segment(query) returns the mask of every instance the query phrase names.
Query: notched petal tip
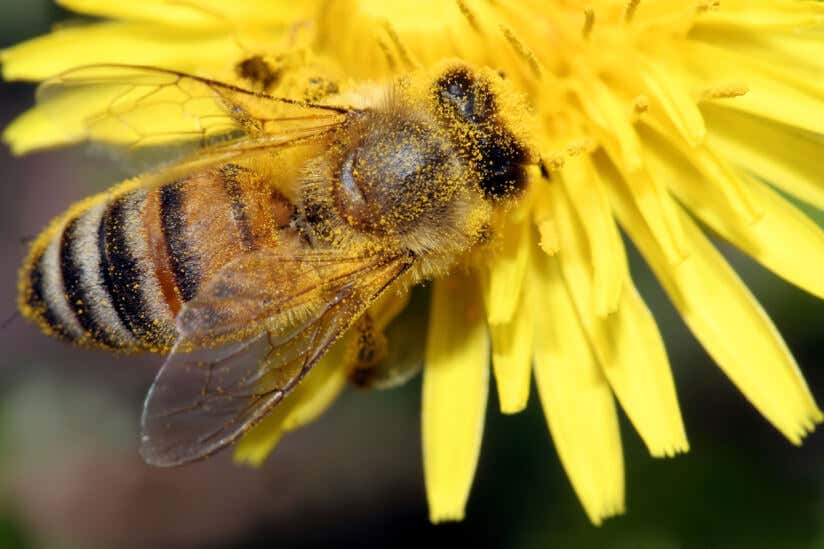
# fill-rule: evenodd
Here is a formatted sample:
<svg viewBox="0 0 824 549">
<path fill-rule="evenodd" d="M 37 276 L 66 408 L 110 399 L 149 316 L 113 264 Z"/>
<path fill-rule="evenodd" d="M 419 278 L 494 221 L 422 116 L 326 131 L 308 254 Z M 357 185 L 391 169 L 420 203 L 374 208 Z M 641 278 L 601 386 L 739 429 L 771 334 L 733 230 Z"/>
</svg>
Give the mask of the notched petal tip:
<svg viewBox="0 0 824 549">
<path fill-rule="evenodd" d="M 449 509 L 445 510 L 441 508 L 436 510 L 436 506 L 430 501 L 430 510 L 429 519 L 432 524 L 438 524 L 448 522 L 459 522 L 464 520 L 465 516 L 465 512 L 463 506 L 459 509 Z"/>
<path fill-rule="evenodd" d="M 684 438 L 676 442 L 674 446 L 661 447 L 653 448 L 649 448 L 650 455 L 655 458 L 673 458 L 687 453 L 690 449 L 688 441 Z"/>
<path fill-rule="evenodd" d="M 444 279 L 439 279 L 434 285 L 431 302 L 429 331 L 426 346 L 426 363 L 423 374 L 422 403 L 422 435 L 425 484 L 431 519 L 435 522 L 461 519 L 470 493 L 480 452 L 489 387 L 489 342 L 478 283 L 473 276 L 460 273 L 455 273 Z"/>
<path fill-rule="evenodd" d="M 529 397 L 531 377 L 533 328 L 531 311 L 525 310 L 526 305 L 522 302 L 520 308 L 512 322 L 506 326 L 496 325 L 489 326 L 492 343 L 492 363 L 501 413 L 509 415 L 522 412 L 527 406 Z"/>
<path fill-rule="evenodd" d="M 799 444 L 803 436 L 805 424 L 821 421 L 821 414 L 791 353 L 770 319 L 740 279 L 699 228 L 679 206 L 678 211 L 693 253 L 676 268 L 669 264 L 619 180 L 610 186 L 612 200 L 619 218 L 664 287 L 684 320 L 714 360 L 751 403 L 782 433 L 793 443 Z M 604 166 L 605 173 L 615 173 Z"/>
<path fill-rule="evenodd" d="M 818 425 L 824 422 L 824 416 L 818 406 L 813 404 L 813 408 L 810 409 L 807 416 L 799 419 L 798 423 L 792 428 L 782 431 L 792 445 L 796 446 L 801 446 L 807 437 L 815 431 Z"/>
<path fill-rule="evenodd" d="M 517 401 L 501 401 L 500 406 L 500 412 L 505 415 L 514 415 L 522 412 L 525 410 L 528 403 L 528 398 Z"/>
<path fill-rule="evenodd" d="M 599 510 L 598 514 L 594 515 L 588 513 L 588 517 L 593 526 L 597 527 L 601 527 L 605 521 L 622 515 L 626 513 L 626 509 L 623 501 L 614 501 Z"/>
<path fill-rule="evenodd" d="M 530 298 L 535 304 L 535 378 L 550 433 L 562 464 L 587 515 L 593 524 L 599 525 L 607 518 L 623 512 L 625 495 L 623 454 L 614 397 L 593 353 L 562 277 L 558 259 L 534 253 L 531 271 Z"/>
</svg>

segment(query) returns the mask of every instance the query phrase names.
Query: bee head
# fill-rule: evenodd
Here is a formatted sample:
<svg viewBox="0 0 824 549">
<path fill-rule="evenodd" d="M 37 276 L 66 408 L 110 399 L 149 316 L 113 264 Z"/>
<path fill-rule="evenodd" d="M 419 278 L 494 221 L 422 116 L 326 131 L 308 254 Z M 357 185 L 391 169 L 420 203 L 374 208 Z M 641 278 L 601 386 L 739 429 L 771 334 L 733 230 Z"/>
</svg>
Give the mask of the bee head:
<svg viewBox="0 0 824 549">
<path fill-rule="evenodd" d="M 509 127 L 501 111 L 501 101 L 491 76 L 485 72 L 475 71 L 461 63 L 449 67 L 441 73 L 432 86 L 432 93 L 437 118 L 446 128 L 452 142 L 478 175 L 480 187 L 485 197 L 491 200 L 499 200 L 516 194 L 525 188 L 527 180 L 526 166 L 531 163 L 531 155 L 528 148 Z"/>
</svg>

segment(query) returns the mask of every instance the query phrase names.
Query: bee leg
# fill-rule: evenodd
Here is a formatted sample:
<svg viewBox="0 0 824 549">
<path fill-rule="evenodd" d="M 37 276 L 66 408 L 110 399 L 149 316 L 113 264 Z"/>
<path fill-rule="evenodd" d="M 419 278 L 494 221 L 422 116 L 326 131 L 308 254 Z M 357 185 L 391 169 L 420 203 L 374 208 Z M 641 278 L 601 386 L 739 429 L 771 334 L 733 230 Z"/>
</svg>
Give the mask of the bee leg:
<svg viewBox="0 0 824 549">
<path fill-rule="evenodd" d="M 348 378 L 353 385 L 363 388 L 370 388 L 380 384 L 382 376 L 382 367 L 388 355 L 388 342 L 382 331 L 377 328 L 371 315 L 367 312 L 357 320 L 353 327 L 355 334 L 351 341 L 347 356 Z"/>
</svg>

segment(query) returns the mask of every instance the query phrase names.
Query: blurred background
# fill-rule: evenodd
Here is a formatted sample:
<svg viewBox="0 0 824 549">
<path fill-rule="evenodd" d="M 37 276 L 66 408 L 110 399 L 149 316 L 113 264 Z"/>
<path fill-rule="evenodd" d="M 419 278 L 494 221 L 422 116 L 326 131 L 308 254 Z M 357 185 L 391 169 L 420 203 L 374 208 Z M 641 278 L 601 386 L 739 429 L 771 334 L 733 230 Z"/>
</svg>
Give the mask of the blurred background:
<svg viewBox="0 0 824 549">
<path fill-rule="evenodd" d="M 802 448 L 792 447 L 751 408 L 696 343 L 637 254 L 632 250 L 634 277 L 656 316 L 667 343 L 692 448 L 690 454 L 667 460 L 652 460 L 624 417 L 622 425 L 627 478 L 627 514 L 596 528 L 587 521 L 557 459 L 535 393 L 526 412 L 515 416 L 501 416 L 492 392 L 481 460 L 464 523 L 432 526 L 428 522 L 422 475 L 419 417 L 420 379 L 391 392 L 363 392 L 349 389 L 319 421 L 288 436 L 260 471 L 233 465 L 227 452 L 206 462 L 175 470 L 156 470 L 144 465 L 137 455 L 138 421 L 142 400 L 159 363 L 157 357 L 121 358 L 58 344 L 19 319 L 0 329 L 0 548 L 206 548 L 425 547 L 454 546 L 524 548 L 811 548 L 824 546 L 824 431 L 813 434 Z M 105 188 L 126 175 L 115 166 L 77 149 L 14 158 L 0 147 L 0 321 L 15 310 L 16 272 L 31 238 L 71 202 Z M 824 401 L 824 373 L 821 366 L 824 304 L 763 270 L 748 259 L 721 246 L 785 336 L 819 401 Z M 43 33 L 67 15 L 46 0 L 0 1 L 0 47 Z M 0 85 L 0 127 L 33 102 L 33 87 L 20 84 Z M 823 224 L 821 212 L 809 213 Z"/>
</svg>

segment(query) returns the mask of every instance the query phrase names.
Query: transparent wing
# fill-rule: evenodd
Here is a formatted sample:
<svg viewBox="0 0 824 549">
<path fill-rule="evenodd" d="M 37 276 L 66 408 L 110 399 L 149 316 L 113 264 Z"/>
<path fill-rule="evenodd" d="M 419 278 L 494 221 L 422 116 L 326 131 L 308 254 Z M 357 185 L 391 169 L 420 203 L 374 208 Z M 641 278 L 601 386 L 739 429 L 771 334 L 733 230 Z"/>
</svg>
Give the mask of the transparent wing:
<svg viewBox="0 0 824 549">
<path fill-rule="evenodd" d="M 67 141 L 90 141 L 126 151 L 159 149 L 170 158 L 235 138 L 257 139 L 269 136 L 301 136 L 340 123 L 348 109 L 343 107 L 317 105 L 246 90 L 230 84 L 162 68 L 111 64 L 85 66 L 65 72 L 43 83 L 38 90 L 38 107 L 66 137 Z"/>
<path fill-rule="evenodd" d="M 195 298 L 183 307 L 176 322 L 179 334 L 198 347 L 221 338 L 229 337 L 235 339 L 269 329 L 277 331 L 318 312 L 325 304 L 334 302 L 344 290 L 351 289 L 357 293 L 370 288 L 371 284 L 381 281 L 383 273 L 396 271 L 408 259 L 378 255 L 348 256 L 336 251 L 307 252 L 294 248 L 265 248 L 241 255 L 215 274 Z"/>
<path fill-rule="evenodd" d="M 334 254 L 320 254 L 303 258 L 292 257 L 267 250 L 253 252 L 227 266 L 196 298 L 185 306 L 178 318 L 180 337 L 175 349 L 161 369 L 146 399 L 142 421 L 141 454 L 148 463 L 160 466 L 176 466 L 205 457 L 231 443 L 259 421 L 293 389 L 335 340 L 360 316 L 379 294 L 411 265 L 407 257 L 334 258 Z M 245 280 L 245 275 L 263 268 L 292 284 L 284 289 L 259 274 L 256 284 Z M 205 342 L 216 338 L 226 342 L 217 346 L 204 346 Z"/>
</svg>

